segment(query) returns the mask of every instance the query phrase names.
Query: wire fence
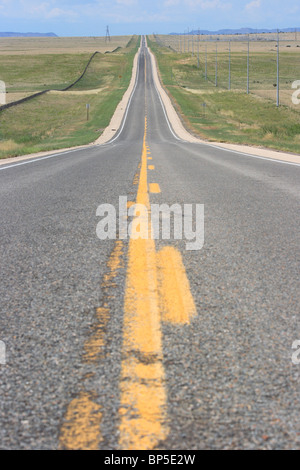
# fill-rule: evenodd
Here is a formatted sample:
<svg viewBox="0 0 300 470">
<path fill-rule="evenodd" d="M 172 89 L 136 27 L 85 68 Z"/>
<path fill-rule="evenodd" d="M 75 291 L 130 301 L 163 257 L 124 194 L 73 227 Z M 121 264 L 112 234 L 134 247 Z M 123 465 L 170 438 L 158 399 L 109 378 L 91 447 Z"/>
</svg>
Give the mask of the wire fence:
<svg viewBox="0 0 300 470">
<path fill-rule="evenodd" d="M 237 91 L 255 95 L 259 98 L 273 101 L 276 106 L 286 106 L 291 107 L 300 112 L 300 32 L 295 31 L 295 33 L 286 33 L 216 36 L 198 35 L 155 35 L 156 42 L 182 57 L 177 59 L 177 65 L 172 72 L 173 78 L 178 85 L 206 90 L 213 89 Z"/>
</svg>

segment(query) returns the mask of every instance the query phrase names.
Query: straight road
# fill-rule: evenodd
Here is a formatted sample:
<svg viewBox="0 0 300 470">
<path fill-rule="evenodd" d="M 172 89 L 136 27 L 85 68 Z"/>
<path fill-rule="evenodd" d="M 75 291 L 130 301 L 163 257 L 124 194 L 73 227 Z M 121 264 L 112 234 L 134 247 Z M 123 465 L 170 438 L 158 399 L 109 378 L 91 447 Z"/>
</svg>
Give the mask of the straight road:
<svg viewBox="0 0 300 470">
<path fill-rule="evenodd" d="M 5 347 L 5 364 L 0 365 L 0 449 L 155 449 L 174 450 L 219 449 L 296 449 L 300 447 L 300 355 L 292 346 L 300 337 L 299 302 L 299 166 L 244 155 L 205 145 L 180 141 L 171 130 L 154 84 L 149 52 L 142 42 L 136 86 L 122 130 L 111 143 L 0 167 L 1 228 L 0 339 Z M 150 235 L 154 227 L 148 216 L 153 213 L 153 204 L 177 205 L 181 220 L 192 222 L 196 234 L 198 218 L 192 214 L 185 218 L 184 204 L 204 207 L 204 245 L 200 242 L 197 250 L 187 250 L 187 239 L 153 239 Z M 131 233 L 140 233 L 140 238 L 121 234 L 106 240 L 99 240 L 99 222 L 104 220 L 103 203 L 114 207 L 119 228 L 130 222 Z M 120 196 L 129 211 L 127 220 L 119 210 Z M 161 217 L 166 220 L 166 209 Z"/>
</svg>

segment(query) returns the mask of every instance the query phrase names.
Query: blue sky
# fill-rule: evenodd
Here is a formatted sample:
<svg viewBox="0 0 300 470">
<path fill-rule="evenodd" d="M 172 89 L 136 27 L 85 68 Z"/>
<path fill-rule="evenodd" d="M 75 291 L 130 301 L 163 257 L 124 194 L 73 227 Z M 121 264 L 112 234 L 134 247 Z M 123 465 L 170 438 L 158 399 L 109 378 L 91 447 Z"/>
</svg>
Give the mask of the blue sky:
<svg viewBox="0 0 300 470">
<path fill-rule="evenodd" d="M 300 0 L 233 0 L 89 0 L 85 1 L 79 0 L 0 0 L 0 31 L 37 32 L 53 32 L 61 36 L 104 36 L 106 31 L 106 25 L 109 25 L 111 35 L 134 34 L 149 34 L 154 32 L 165 34 L 172 32 L 181 32 L 194 29 L 216 30 L 226 28 L 250 27 L 255 28 L 271 28 L 300 27 Z"/>
</svg>

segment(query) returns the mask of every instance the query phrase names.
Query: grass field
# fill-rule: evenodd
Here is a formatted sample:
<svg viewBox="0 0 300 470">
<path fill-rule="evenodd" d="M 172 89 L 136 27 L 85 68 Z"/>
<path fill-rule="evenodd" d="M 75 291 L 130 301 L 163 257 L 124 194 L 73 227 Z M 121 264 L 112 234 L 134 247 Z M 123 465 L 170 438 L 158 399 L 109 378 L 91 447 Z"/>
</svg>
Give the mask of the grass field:
<svg viewBox="0 0 300 470">
<path fill-rule="evenodd" d="M 127 37 L 117 44 L 124 44 L 116 52 L 96 55 L 92 61 L 83 79 L 68 91 L 64 92 L 58 91 L 50 92 L 14 107 L 0 111 L 0 158 L 22 155 L 23 154 L 87 144 L 95 140 L 109 123 L 114 111 L 127 88 L 131 79 L 133 59 L 139 44 L 139 37 Z M 91 56 L 91 52 L 77 52 L 74 44 L 74 49 L 67 53 L 28 54 L 24 56 L 16 54 L 0 56 L 1 60 L 0 78 L 6 82 L 8 94 L 17 99 L 25 95 L 46 89 L 53 89 L 60 90 L 66 87 L 80 76 Z M 90 104 L 89 120 L 87 120 L 86 104 Z M 56 38 L 49 38 L 51 43 Z"/>
<path fill-rule="evenodd" d="M 274 42 L 251 43 L 249 57 L 249 94 L 247 94 L 247 43 L 235 42 L 231 44 L 231 87 L 229 91 L 229 42 L 203 42 L 199 44 L 199 65 L 198 61 L 198 44 L 194 40 L 194 54 L 190 43 L 189 53 L 180 53 L 175 51 L 175 45 L 168 44 L 168 37 L 148 37 L 148 42 L 157 59 L 162 80 L 187 127 L 202 138 L 214 141 L 253 145 L 300 153 L 300 105 L 292 105 L 292 82 L 300 78 L 300 48 L 295 41 L 292 47 L 280 47 L 280 107 L 276 107 L 277 50 Z"/>
<path fill-rule="evenodd" d="M 47 89 L 54 88 L 61 89 L 73 82 L 80 76 L 93 53 L 97 51 L 103 54 L 123 47 L 123 53 L 131 37 L 122 36 L 120 37 L 113 37 L 109 43 L 102 38 L 0 38 L 0 80 L 4 81 L 6 85 L 7 97 L 7 103 L 15 101 L 33 93 Z"/>
</svg>

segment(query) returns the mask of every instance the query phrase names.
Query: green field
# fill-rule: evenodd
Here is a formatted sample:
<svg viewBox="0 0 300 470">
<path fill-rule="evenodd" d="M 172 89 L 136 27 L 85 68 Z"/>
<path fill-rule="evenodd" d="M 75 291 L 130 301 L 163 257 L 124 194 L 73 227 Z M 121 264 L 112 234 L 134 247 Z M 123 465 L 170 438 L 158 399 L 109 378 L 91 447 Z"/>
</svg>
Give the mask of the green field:
<svg viewBox="0 0 300 470">
<path fill-rule="evenodd" d="M 292 107 L 292 82 L 300 76 L 300 48 L 286 48 L 280 52 L 280 106 L 276 107 L 276 90 L 277 54 L 273 44 L 267 44 L 265 48 L 259 43 L 259 49 L 249 54 L 250 73 L 249 77 L 249 94 L 247 94 L 247 48 L 241 44 L 231 44 L 231 87 L 229 91 L 229 57 L 228 44 L 207 44 L 205 52 L 205 43 L 200 44 L 199 63 L 196 46 L 193 53 L 177 53 L 170 47 L 163 46 L 152 36 L 147 42 L 156 56 L 162 81 L 187 128 L 205 140 L 259 146 L 296 153 L 300 153 L 300 105 Z M 217 63 L 216 69 L 216 48 L 218 48 Z"/>
<path fill-rule="evenodd" d="M 95 56 L 81 81 L 68 91 L 64 92 L 50 92 L 14 107 L 0 111 L 0 158 L 4 158 L 42 151 L 87 144 L 98 138 L 107 126 L 131 79 L 133 60 L 139 44 L 139 37 L 128 38 L 127 46 L 119 49 L 115 52 L 104 54 L 100 53 Z M 3 55 L 0 76 L 6 83 L 8 95 L 12 94 L 16 100 L 30 94 L 47 89 L 63 90 L 81 75 L 91 56 L 91 53 L 79 53 L 73 52 L 66 54 L 36 54 L 23 56 L 17 55 Z M 90 104 L 89 120 L 87 120 L 86 104 Z"/>
</svg>

